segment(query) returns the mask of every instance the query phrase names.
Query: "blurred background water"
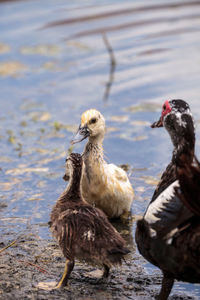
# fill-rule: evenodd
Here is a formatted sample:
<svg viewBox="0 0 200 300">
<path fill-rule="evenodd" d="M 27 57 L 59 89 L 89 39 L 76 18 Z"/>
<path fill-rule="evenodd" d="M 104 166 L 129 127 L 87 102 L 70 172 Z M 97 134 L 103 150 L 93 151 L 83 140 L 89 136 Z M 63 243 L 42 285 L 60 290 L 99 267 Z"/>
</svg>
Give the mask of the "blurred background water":
<svg viewBox="0 0 200 300">
<path fill-rule="evenodd" d="M 160 175 L 171 158 L 172 145 L 168 135 L 163 129 L 152 130 L 149 125 L 159 118 L 163 101 L 167 99 L 178 98 L 186 100 L 190 105 L 195 119 L 197 140 L 196 145 L 196 153 L 200 158 L 200 142 L 199 138 L 200 108 L 199 102 L 200 86 L 200 1 L 169 1 L 163 0 L 138 1 L 97 0 L 79 1 L 50 0 L 36 1 L 0 1 L 0 179 L 0 230 L 2 239 L 5 243 L 21 235 L 28 230 L 37 233 L 39 238 L 51 238 L 47 224 L 51 207 L 65 187 L 62 177 L 64 173 L 64 164 L 70 140 L 79 125 L 81 113 L 86 109 L 94 107 L 102 112 L 106 119 L 107 129 L 104 145 L 106 160 L 118 164 L 127 164 L 130 179 L 137 194 L 132 208 L 132 214 L 142 215 L 152 195 Z M 177 283 L 175 289 L 192 290 L 194 295 L 200 296 L 200 286 Z M 82 152 L 84 143 L 75 145 L 74 151 Z M 115 64 L 112 65 L 108 45 L 112 48 Z M 155 268 L 147 264 L 147 271 L 152 272 Z"/>
</svg>

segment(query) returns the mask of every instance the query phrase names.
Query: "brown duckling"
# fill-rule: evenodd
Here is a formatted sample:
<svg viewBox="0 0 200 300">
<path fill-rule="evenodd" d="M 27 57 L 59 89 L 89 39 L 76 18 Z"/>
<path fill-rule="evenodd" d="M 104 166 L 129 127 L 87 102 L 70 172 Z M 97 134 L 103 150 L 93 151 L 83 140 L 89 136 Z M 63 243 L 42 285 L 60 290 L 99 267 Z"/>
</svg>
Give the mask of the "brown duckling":
<svg viewBox="0 0 200 300">
<path fill-rule="evenodd" d="M 65 175 L 70 179 L 67 187 L 58 200 L 52 210 L 50 225 L 53 235 L 58 241 L 60 247 L 66 259 L 65 269 L 62 277 L 56 288 L 67 285 L 67 282 L 74 266 L 75 259 L 83 260 L 89 263 L 101 265 L 104 267 L 103 277 L 108 277 L 110 268 L 112 265 L 121 264 L 125 254 L 130 252 L 125 246 L 125 242 L 121 236 L 109 222 L 106 215 L 99 209 L 93 207 L 82 198 L 80 191 L 80 184 L 82 168 L 82 158 L 80 154 L 72 153 L 67 159 L 67 164 L 68 174 Z"/>
<path fill-rule="evenodd" d="M 150 262 L 161 269 L 163 274 L 162 287 L 157 299 L 163 300 L 167 299 L 172 289 L 175 279 L 193 283 L 200 283 L 200 185 L 200 166 L 194 154 L 195 140 L 195 133 L 193 120 L 189 105 L 185 101 L 178 99 L 164 102 L 160 120 L 152 125 L 153 128 L 158 127 L 164 127 L 169 133 L 174 146 L 172 160 L 165 170 L 143 217 L 143 219 L 138 221 L 136 231 L 136 243 L 141 254 Z"/>
</svg>

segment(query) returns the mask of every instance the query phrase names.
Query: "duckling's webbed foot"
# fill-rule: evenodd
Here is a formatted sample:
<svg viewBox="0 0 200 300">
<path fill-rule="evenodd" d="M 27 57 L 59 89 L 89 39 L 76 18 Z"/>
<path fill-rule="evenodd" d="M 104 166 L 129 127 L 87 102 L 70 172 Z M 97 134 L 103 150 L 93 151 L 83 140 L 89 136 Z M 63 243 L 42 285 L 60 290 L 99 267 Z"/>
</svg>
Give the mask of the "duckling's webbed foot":
<svg viewBox="0 0 200 300">
<path fill-rule="evenodd" d="M 170 277 L 169 277 L 164 274 L 163 277 L 162 281 L 162 285 L 159 295 L 155 297 L 158 300 L 167 300 L 170 293 L 172 289 L 174 282 L 174 278 Z"/>
<path fill-rule="evenodd" d="M 74 265 L 74 260 L 69 260 L 67 259 L 65 264 L 65 268 L 61 279 L 55 288 L 60 288 L 66 286 L 70 275 L 73 269 Z"/>
<path fill-rule="evenodd" d="M 110 268 L 106 265 L 104 263 L 103 267 L 104 265 L 104 271 L 102 277 L 103 278 L 107 278 L 109 276 L 109 272 Z"/>
</svg>

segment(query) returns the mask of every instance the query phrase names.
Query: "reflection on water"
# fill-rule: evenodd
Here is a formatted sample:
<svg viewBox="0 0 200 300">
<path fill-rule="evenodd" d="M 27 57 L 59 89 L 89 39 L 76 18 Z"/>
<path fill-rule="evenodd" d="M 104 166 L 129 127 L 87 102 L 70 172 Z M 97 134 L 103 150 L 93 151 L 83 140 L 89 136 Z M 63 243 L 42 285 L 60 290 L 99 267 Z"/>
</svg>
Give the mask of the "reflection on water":
<svg viewBox="0 0 200 300">
<path fill-rule="evenodd" d="M 104 101 L 108 99 L 110 92 L 111 87 L 114 80 L 114 74 L 116 66 L 116 61 L 113 50 L 107 38 L 105 32 L 103 35 L 103 38 L 105 45 L 110 57 L 110 66 L 109 79 L 107 83 L 106 82 L 106 87 L 103 99 L 104 99 Z"/>
<path fill-rule="evenodd" d="M 62 0 L 54 1 L 31 1 L 0 1 L 0 114 L 0 173 L 1 179 L 0 212 L 1 216 L 0 229 L 4 241 L 10 241 L 30 230 L 45 238 L 50 237 L 47 224 L 51 207 L 65 186 L 62 177 L 64 170 L 64 163 L 71 136 L 78 126 L 81 113 L 91 107 L 95 107 L 103 113 L 107 121 L 108 131 L 105 140 L 104 147 L 107 160 L 119 164 L 128 164 L 130 177 L 136 192 L 136 198 L 132 208 L 133 214 L 142 215 L 152 194 L 161 173 L 170 160 L 172 147 L 169 138 L 164 130 L 152 131 L 148 124 L 157 119 L 164 99 L 175 98 L 183 98 L 190 103 L 196 123 L 199 124 L 200 116 L 199 98 L 200 90 L 199 84 L 200 78 L 199 66 L 200 58 L 200 1 L 124 1 L 104 1 L 92 0 L 85 2 L 76 1 L 68 2 Z M 199 129 L 197 125 L 197 143 L 196 150 L 199 157 Z M 177 285 L 177 289 L 181 287 L 191 290 L 191 285 Z M 83 145 L 77 144 L 74 151 L 82 151 Z M 197 285 L 194 292 L 200 296 L 199 286 Z"/>
</svg>

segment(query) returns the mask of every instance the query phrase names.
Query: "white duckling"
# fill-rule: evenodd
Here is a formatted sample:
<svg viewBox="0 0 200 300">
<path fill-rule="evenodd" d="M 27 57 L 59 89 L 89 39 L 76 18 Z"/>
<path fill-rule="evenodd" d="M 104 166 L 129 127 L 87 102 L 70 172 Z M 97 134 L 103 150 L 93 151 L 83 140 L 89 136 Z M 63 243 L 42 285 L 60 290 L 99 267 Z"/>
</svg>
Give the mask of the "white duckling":
<svg viewBox="0 0 200 300">
<path fill-rule="evenodd" d="M 134 195 L 134 192 L 127 175 L 125 171 L 119 167 L 113 164 L 107 164 L 103 157 L 103 145 L 102 147 L 105 131 L 105 120 L 101 113 L 95 109 L 89 109 L 82 114 L 81 119 L 81 124 L 75 137 L 71 142 L 73 144 L 82 141 L 88 137 L 89 139 L 84 149 L 83 156 L 84 163 L 81 182 L 81 191 L 84 199 L 89 203 L 103 210 L 109 218 L 127 217 L 130 210 Z"/>
</svg>

